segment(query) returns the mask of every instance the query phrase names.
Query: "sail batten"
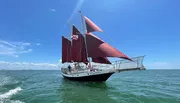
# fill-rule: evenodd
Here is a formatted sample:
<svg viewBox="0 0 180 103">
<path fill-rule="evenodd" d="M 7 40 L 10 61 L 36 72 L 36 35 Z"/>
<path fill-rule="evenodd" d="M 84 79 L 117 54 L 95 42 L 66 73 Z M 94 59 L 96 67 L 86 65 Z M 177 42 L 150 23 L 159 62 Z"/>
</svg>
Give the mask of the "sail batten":
<svg viewBox="0 0 180 103">
<path fill-rule="evenodd" d="M 63 36 L 62 37 L 62 63 L 69 62 L 71 62 L 71 41 L 66 38 Z"/>
<path fill-rule="evenodd" d="M 86 35 L 86 39 L 88 51 L 88 57 L 94 57 L 92 58 L 103 57 L 117 57 L 125 59 L 131 60 L 130 58 L 118 50 L 108 44 L 96 36 L 91 33 L 87 33 Z"/>
<path fill-rule="evenodd" d="M 100 30 L 100 27 L 99 27 L 88 18 L 85 16 L 84 15 L 86 27 L 87 31 L 87 33 L 96 31 L 103 32 L 101 28 Z"/>
</svg>

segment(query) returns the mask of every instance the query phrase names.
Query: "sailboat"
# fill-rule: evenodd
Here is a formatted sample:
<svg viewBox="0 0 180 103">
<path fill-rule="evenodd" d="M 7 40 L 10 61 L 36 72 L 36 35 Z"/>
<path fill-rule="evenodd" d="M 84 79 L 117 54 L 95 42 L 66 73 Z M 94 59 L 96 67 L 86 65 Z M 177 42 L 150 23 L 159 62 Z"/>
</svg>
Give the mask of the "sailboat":
<svg viewBox="0 0 180 103">
<path fill-rule="evenodd" d="M 71 39 L 65 38 L 67 37 L 62 36 L 62 63 L 61 72 L 63 77 L 70 80 L 78 81 L 82 81 L 105 82 L 112 74 L 123 71 L 136 70 L 145 70 L 145 68 L 143 64 L 143 60 L 144 56 L 134 57 L 136 58 L 130 58 L 126 55 L 112 46 L 107 43 L 100 38 L 93 34 L 93 32 L 103 32 L 103 30 L 99 27 L 91 20 L 80 12 L 82 23 L 83 28 L 83 32 L 80 32 L 75 25 L 72 25 Z M 121 60 L 113 62 L 112 62 L 107 58 L 109 57 L 115 57 L 123 59 Z"/>
</svg>

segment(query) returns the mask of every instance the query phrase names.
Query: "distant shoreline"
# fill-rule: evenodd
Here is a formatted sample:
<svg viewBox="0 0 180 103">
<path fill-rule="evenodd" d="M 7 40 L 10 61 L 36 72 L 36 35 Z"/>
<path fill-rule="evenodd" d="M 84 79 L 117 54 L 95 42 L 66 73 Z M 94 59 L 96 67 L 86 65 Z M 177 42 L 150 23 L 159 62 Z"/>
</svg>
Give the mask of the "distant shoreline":
<svg viewBox="0 0 180 103">
<path fill-rule="evenodd" d="M 58 70 L 53 69 L 55 70 L 39 70 L 41 69 L 33 70 L 32 69 L 26 70 L 21 70 L 23 69 L 19 70 L 18 69 L 16 70 L 10 70 L 0 69 L 0 71 L 60 71 L 60 69 Z"/>
<path fill-rule="evenodd" d="M 0 69 L 0 71 L 32 71 L 30 70 L 35 71 L 37 71 L 35 70 L 31 69 L 25 70 L 20 69 L 14 70 L 7 69 L 9 70 L 4 69 Z M 147 71 L 152 70 L 180 70 L 180 69 L 147 69 L 144 71 L 149 70 Z M 56 70 L 55 69 L 51 70 L 50 69 L 44 70 L 37 69 L 38 72 L 39 71 L 60 71 L 60 69 L 56 69 Z"/>
</svg>

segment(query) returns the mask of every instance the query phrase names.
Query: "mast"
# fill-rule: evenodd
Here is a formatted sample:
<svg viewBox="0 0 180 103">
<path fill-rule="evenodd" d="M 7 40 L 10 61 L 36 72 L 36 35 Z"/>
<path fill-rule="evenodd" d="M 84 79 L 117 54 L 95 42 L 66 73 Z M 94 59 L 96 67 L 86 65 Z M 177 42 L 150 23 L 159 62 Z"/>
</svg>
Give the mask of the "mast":
<svg viewBox="0 0 180 103">
<path fill-rule="evenodd" d="M 86 54 L 90 65 L 90 58 L 88 56 L 88 51 L 86 39 L 86 29 L 84 24 L 83 13 L 82 15 L 81 11 L 77 11 L 80 13 L 82 24 L 83 33 L 81 34 L 84 34 L 84 40 L 85 42 Z"/>
<path fill-rule="evenodd" d="M 69 39 L 71 43 L 70 46 L 70 48 L 72 47 L 72 41 L 71 36 L 72 34 L 70 22 L 68 19 L 68 24 L 70 31 L 70 35 Z M 72 56 L 71 53 L 71 51 L 72 53 L 71 48 L 69 54 L 71 56 Z M 72 60 L 71 59 L 71 61 L 72 61 Z"/>
<path fill-rule="evenodd" d="M 71 36 L 72 34 L 70 22 L 68 19 L 68 24 L 70 31 L 70 40 L 72 43 Z"/>
</svg>

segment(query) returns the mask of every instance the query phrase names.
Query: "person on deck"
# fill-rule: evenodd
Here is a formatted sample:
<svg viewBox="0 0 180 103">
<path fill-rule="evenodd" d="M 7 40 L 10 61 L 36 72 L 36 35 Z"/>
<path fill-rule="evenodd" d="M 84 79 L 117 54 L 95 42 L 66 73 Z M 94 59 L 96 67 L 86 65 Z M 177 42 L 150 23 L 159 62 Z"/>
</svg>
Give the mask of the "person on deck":
<svg viewBox="0 0 180 103">
<path fill-rule="evenodd" d="M 71 66 L 69 64 L 68 69 L 70 73 L 71 71 Z"/>
<path fill-rule="evenodd" d="M 75 70 L 77 70 L 77 63 L 74 63 Z"/>
<path fill-rule="evenodd" d="M 95 71 L 95 68 L 94 70 L 90 63 L 88 63 L 88 69 L 90 69 L 90 71 Z"/>
</svg>

